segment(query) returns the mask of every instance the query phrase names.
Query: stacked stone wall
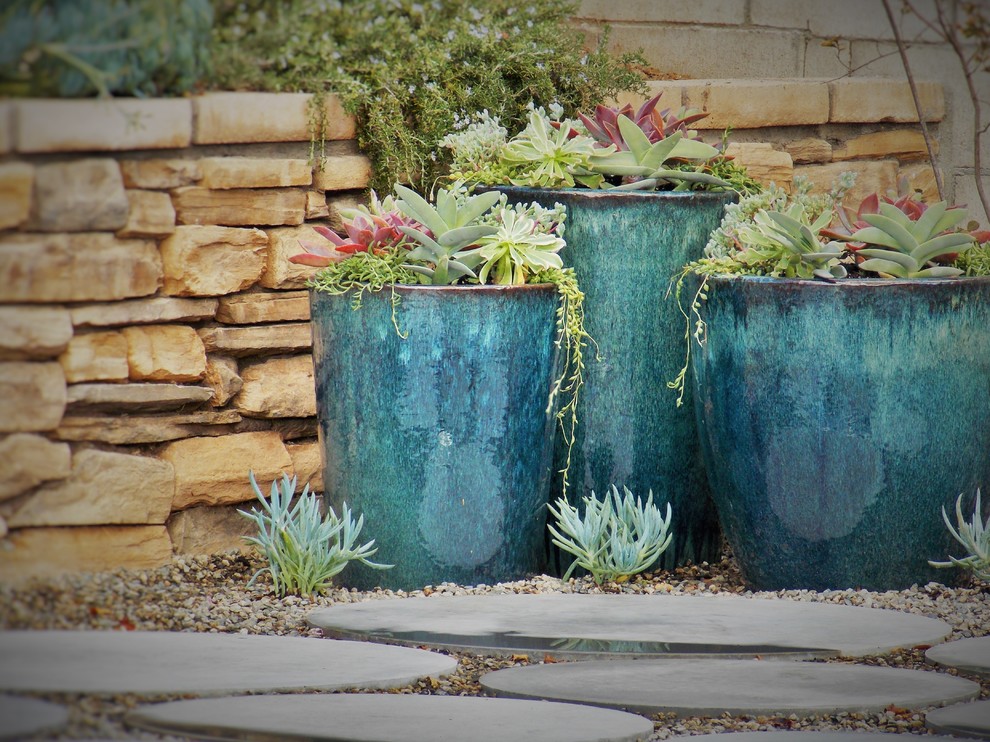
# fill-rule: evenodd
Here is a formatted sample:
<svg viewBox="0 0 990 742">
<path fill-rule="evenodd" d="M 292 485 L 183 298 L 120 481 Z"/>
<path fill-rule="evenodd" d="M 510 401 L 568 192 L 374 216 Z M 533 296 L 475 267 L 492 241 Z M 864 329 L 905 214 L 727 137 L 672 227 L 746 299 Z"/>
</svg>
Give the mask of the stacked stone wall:
<svg viewBox="0 0 990 742">
<path fill-rule="evenodd" d="M 354 143 L 354 122 L 330 99 L 328 159 L 323 170 L 309 164 L 308 96 L 297 94 L 213 93 L 190 99 L 82 101 L 34 100 L 0 102 L 0 582 L 55 572 L 155 567 L 175 555 L 238 549 L 247 524 L 235 511 L 254 497 L 246 476 L 251 469 L 264 488 L 283 471 L 322 491 L 306 281 L 313 269 L 288 262 L 314 224 L 339 225 L 338 208 L 361 200 L 371 171 Z M 904 84 L 888 81 L 754 81 L 693 80 L 653 83 L 667 101 L 711 109 L 706 140 L 727 124 L 735 126 L 733 152 L 761 178 L 787 186 L 801 173 L 827 189 L 841 169 L 860 172 L 859 191 L 893 187 L 903 173 L 927 188 L 931 177 Z M 943 116 L 944 102 L 938 84 L 922 88 L 933 124 Z"/>
</svg>

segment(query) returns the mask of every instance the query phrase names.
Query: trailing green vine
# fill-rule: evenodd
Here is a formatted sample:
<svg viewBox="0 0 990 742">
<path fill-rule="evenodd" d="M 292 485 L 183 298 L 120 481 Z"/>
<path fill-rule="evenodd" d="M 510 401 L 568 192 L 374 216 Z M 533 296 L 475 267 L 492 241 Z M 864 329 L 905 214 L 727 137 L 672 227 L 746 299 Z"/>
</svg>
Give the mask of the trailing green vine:
<svg viewBox="0 0 990 742">
<path fill-rule="evenodd" d="M 623 90 L 645 91 L 641 76 L 632 66 L 645 63 L 640 55 L 611 56 L 605 51 L 606 37 L 590 52 L 584 48 L 583 34 L 570 23 L 577 6 L 572 0 L 422 0 L 360 0 L 288 0 L 276 4 L 263 0 L 214 0 L 214 84 L 226 88 L 339 94 L 347 111 L 358 118 L 358 143 L 373 161 L 373 187 L 387 191 L 395 181 L 410 182 L 427 192 L 445 171 L 444 151 L 436 145 L 461 119 L 486 109 L 508 126 L 523 126 L 531 100 L 538 105 L 561 104 L 568 115 L 588 109 Z M 325 123 L 319 120 L 323 106 L 313 103 L 314 156 L 322 148 Z"/>
</svg>

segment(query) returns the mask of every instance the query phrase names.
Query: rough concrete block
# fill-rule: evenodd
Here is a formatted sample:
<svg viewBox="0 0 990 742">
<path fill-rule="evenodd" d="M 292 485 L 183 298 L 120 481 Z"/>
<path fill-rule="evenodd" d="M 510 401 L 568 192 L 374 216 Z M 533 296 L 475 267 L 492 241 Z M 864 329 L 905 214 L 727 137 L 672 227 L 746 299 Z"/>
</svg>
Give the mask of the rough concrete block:
<svg viewBox="0 0 990 742">
<path fill-rule="evenodd" d="M 691 23 L 721 25 L 741 25 L 745 23 L 745 0 L 697 0 L 687 3 L 676 0 L 622 0 L 618 2 L 611 0 L 582 0 L 575 17 L 579 19 L 610 22 L 623 21 L 645 23 L 657 22 L 662 23 Z"/>
<path fill-rule="evenodd" d="M 846 78 L 829 83 L 831 98 L 831 111 L 828 120 L 833 123 L 917 122 L 919 119 L 908 82 L 879 78 Z M 945 114 L 945 104 L 941 85 L 934 82 L 918 81 L 918 90 L 925 121 L 941 121 Z"/>
</svg>

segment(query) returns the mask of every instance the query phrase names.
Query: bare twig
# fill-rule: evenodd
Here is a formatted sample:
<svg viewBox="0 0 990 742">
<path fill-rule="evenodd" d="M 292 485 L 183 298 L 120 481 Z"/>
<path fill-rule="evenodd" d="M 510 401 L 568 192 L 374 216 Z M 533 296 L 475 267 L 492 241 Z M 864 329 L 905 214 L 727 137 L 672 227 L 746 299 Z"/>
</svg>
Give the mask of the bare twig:
<svg viewBox="0 0 990 742">
<path fill-rule="evenodd" d="M 940 200 L 945 200 L 944 187 L 934 148 L 934 142 L 927 125 L 925 113 L 922 108 L 916 80 L 911 69 L 904 41 L 894 15 L 890 0 L 882 0 L 895 39 L 918 116 L 919 122 L 934 175 L 938 194 Z"/>
</svg>

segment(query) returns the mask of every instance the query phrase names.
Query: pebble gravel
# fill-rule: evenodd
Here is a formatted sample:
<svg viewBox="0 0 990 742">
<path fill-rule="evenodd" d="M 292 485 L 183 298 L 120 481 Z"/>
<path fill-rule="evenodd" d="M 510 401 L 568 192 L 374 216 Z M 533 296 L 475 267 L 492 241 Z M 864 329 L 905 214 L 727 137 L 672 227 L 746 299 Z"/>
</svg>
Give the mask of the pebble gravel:
<svg viewBox="0 0 990 742">
<path fill-rule="evenodd" d="M 337 588 L 317 597 L 276 597 L 264 575 L 250 584 L 251 576 L 263 565 L 255 556 L 232 553 L 224 555 L 177 557 L 170 565 L 149 571 L 120 570 L 92 575 L 63 576 L 12 586 L 0 585 L 0 629 L 31 629 L 165 630 L 321 637 L 321 632 L 306 625 L 306 616 L 312 609 L 343 603 L 404 598 L 414 596 L 515 593 L 611 593 L 693 595 L 737 594 L 749 598 L 824 602 L 902 611 L 940 618 L 953 626 L 950 640 L 990 634 L 990 585 L 971 583 L 956 588 L 934 583 L 899 591 L 875 592 L 856 590 L 753 592 L 746 590 L 732 559 L 726 555 L 718 564 L 691 565 L 669 572 L 647 573 L 622 584 L 609 584 L 599 587 L 586 578 L 565 581 L 544 575 L 517 582 L 465 587 L 446 583 L 407 593 L 381 590 L 360 592 Z M 817 717 L 678 717 L 662 714 L 654 716 L 654 740 L 724 731 L 797 730 L 851 730 L 927 734 L 923 710 L 891 707 L 879 714 L 844 713 Z M 176 697 L 99 696 L 32 694 L 70 707 L 70 725 L 57 736 L 47 735 L 43 739 L 175 739 L 126 728 L 121 720 L 127 711 L 142 703 L 171 700 Z M 479 677 L 487 671 L 553 660 L 533 655 L 498 657 L 455 651 L 460 667 L 450 678 L 431 678 L 388 692 L 451 695 L 480 695 Z M 957 674 L 979 682 L 978 678 L 950 670 L 939 670 L 924 661 L 924 648 L 913 648 L 878 657 L 829 660 Z M 990 680 L 983 680 L 981 698 L 990 698 Z"/>
</svg>

